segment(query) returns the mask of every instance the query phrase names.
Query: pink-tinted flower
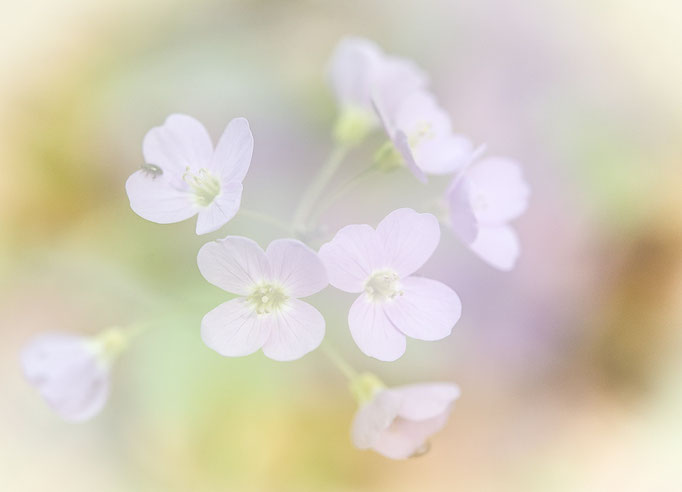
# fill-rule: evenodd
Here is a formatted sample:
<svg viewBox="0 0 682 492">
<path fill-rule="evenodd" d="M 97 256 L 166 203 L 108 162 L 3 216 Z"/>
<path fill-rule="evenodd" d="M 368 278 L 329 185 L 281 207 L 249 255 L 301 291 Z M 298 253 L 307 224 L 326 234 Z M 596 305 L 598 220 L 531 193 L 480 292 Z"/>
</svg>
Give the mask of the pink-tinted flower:
<svg viewBox="0 0 682 492">
<path fill-rule="evenodd" d="M 440 241 L 440 230 L 437 219 L 432 214 L 420 214 L 411 209 L 403 208 L 392 212 L 380 222 L 376 230 L 368 225 L 350 225 L 341 229 L 331 241 L 321 247 L 319 254 L 326 267 L 332 285 L 346 292 L 361 293 L 350 309 L 348 319 L 351 334 L 359 347 L 365 354 L 384 361 L 396 360 L 405 352 L 406 336 L 423 340 L 438 340 L 448 336 L 461 315 L 461 303 L 456 293 L 449 287 L 437 281 L 413 275 L 431 256 Z"/>
<path fill-rule="evenodd" d="M 146 134 L 143 144 L 143 152 L 146 163 L 127 180 L 126 189 L 132 210 L 145 219 L 162 224 L 179 222 L 198 214 L 196 234 L 204 234 L 217 230 L 234 217 L 240 206 L 242 191 L 242 182 L 250 166 L 253 148 L 253 138 L 246 118 L 236 118 L 231 120 L 214 150 L 209 134 L 201 123 L 189 116 L 173 113 L 162 126 L 153 128 Z"/>
<path fill-rule="evenodd" d="M 417 384 L 377 390 L 368 402 L 363 403 L 356 414 L 352 428 L 352 437 L 354 445 L 361 449 L 371 449 L 391 459 L 403 459 L 424 454 L 429 448 L 428 439 L 445 426 L 454 402 L 460 395 L 459 389 L 455 384 L 441 383 L 432 383 L 428 384 Z"/>
<path fill-rule="evenodd" d="M 204 316 L 201 327 L 201 335 L 205 344 L 224 356 L 242 356 L 250 354 L 261 348 L 266 356 L 272 359 L 285 361 L 297 359 L 318 347 L 325 334 L 325 321 L 321 314 L 309 304 L 298 299 L 317 293 L 328 285 L 327 276 L 323 265 L 315 252 L 299 241 L 291 239 L 274 240 L 264 252 L 256 242 L 244 237 L 229 236 L 224 239 L 205 244 L 199 251 L 197 260 L 200 271 L 209 282 L 225 290 L 242 296 L 223 303 Z"/>
<path fill-rule="evenodd" d="M 474 150 L 472 143 L 468 138 L 454 133 L 449 115 L 438 105 L 433 95 L 425 90 L 405 91 L 400 89 L 396 90 L 394 84 L 380 84 L 374 93 L 373 101 L 377 112 L 388 136 L 410 170 L 420 181 L 426 182 L 426 174 L 440 175 L 452 173 L 462 168 L 471 160 Z"/>
<path fill-rule="evenodd" d="M 520 165 L 511 159 L 499 157 L 491 157 L 472 164 L 454 179 L 447 193 L 452 228 L 456 235 L 487 263 L 501 270 L 511 270 L 516 263 L 520 250 L 518 237 L 509 223 L 523 214 L 527 207 L 530 190 L 523 177 Z"/>
<path fill-rule="evenodd" d="M 44 334 L 36 337 L 26 345 L 21 354 L 21 361 L 26 379 L 37 388 L 50 407 L 66 421 L 83 421 L 91 418 L 101 411 L 109 395 L 109 375 L 112 362 L 123 346 L 124 341 L 119 332 L 115 330 L 108 330 L 95 337 L 78 336 L 65 334 Z"/>
</svg>

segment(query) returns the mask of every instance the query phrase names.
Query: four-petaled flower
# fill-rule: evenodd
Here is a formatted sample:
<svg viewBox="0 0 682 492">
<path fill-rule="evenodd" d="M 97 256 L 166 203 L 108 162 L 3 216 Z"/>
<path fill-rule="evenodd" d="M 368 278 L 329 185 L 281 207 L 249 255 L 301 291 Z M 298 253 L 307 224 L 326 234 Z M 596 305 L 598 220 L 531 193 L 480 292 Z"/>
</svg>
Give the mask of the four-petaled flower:
<svg viewBox="0 0 682 492">
<path fill-rule="evenodd" d="M 202 275 L 211 283 L 225 290 L 242 296 L 223 303 L 204 316 L 201 325 L 201 336 L 206 345 L 224 356 L 242 356 L 250 354 L 262 348 L 265 355 L 272 359 L 285 361 L 297 359 L 318 347 L 325 334 L 325 321 L 319 311 L 307 303 L 298 299 L 317 293 L 329 284 L 324 266 L 314 251 L 299 241 L 291 239 L 281 239 L 273 241 L 264 252 L 256 242 L 244 237 L 229 236 L 224 239 L 205 244 L 199 251 L 197 261 Z"/>
<path fill-rule="evenodd" d="M 358 346 L 365 354 L 384 361 L 392 361 L 402 356 L 406 348 L 406 336 L 423 340 L 438 340 L 448 336 L 461 315 L 461 303 L 456 293 L 449 287 L 437 281 L 411 275 L 429 259 L 439 243 L 440 231 L 437 219 L 429 213 L 420 214 L 411 209 L 403 208 L 392 212 L 380 222 L 376 230 L 368 225 L 350 225 L 341 229 L 332 240 L 321 247 L 319 254 L 327 269 L 330 283 L 337 288 L 350 293 L 362 293 L 353 304 L 349 312 L 348 321 L 352 336 Z"/>
<path fill-rule="evenodd" d="M 508 223 L 523 214 L 527 207 L 530 192 L 518 163 L 510 159 L 499 157 L 489 157 L 473 164 L 455 177 L 447 193 L 452 228 L 456 235 L 487 263 L 501 270 L 512 270 L 520 253 L 519 241 L 515 232 Z"/>
<path fill-rule="evenodd" d="M 174 114 L 167 118 L 163 126 L 153 128 L 146 134 L 143 144 L 143 152 L 146 163 L 127 180 L 126 189 L 132 210 L 145 219 L 162 224 L 179 222 L 198 214 L 196 234 L 205 234 L 217 230 L 234 217 L 240 206 L 242 191 L 242 182 L 250 166 L 253 148 L 253 138 L 246 118 L 236 118 L 231 120 L 214 150 L 209 134 L 201 123 L 190 116 Z"/>
<path fill-rule="evenodd" d="M 21 361 L 26 379 L 37 388 L 45 400 L 54 411 L 67 421 L 83 421 L 91 418 L 101 411 L 109 396 L 109 373 L 113 361 L 124 346 L 125 340 L 117 329 L 110 329 L 94 337 L 54 333 L 38 335 L 26 345 L 21 354 Z"/>
<path fill-rule="evenodd" d="M 391 459 L 405 459 L 423 454 L 429 450 L 429 437 L 439 431 L 445 426 L 454 402 L 461 395 L 457 385 L 448 383 L 429 383 L 377 389 L 368 401 L 362 403 L 355 416 L 352 427 L 352 437 L 354 445 L 361 449 L 371 449 Z"/>
</svg>

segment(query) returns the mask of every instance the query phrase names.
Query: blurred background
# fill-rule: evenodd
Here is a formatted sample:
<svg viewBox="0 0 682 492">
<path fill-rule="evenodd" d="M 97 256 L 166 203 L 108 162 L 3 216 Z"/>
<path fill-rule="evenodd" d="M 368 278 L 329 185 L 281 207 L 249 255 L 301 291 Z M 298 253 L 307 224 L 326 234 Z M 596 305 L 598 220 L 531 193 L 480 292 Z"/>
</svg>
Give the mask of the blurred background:
<svg viewBox="0 0 682 492">
<path fill-rule="evenodd" d="M 682 491 L 682 149 L 682 4 L 673 0 L 528 1 L 460 0 L 361 0 L 145 1 L 32 0 L 0 3 L 0 381 L 0 490 L 5 491 L 434 491 Z M 259 353 L 244 358 L 224 359 L 203 345 L 198 334 L 201 316 L 227 298 L 223 292 L 204 281 L 196 267 L 196 252 L 205 241 L 229 234 L 250 235 L 264 246 L 281 233 L 241 216 L 213 235 L 196 237 L 193 221 L 163 226 L 144 221 L 130 210 L 123 183 L 142 164 L 141 143 L 145 132 L 175 111 L 201 119 L 216 140 L 231 117 L 246 116 L 257 141 L 242 205 L 289 221 L 298 198 L 329 151 L 336 108 L 326 80 L 326 63 L 338 39 L 347 34 L 369 36 L 390 52 L 412 58 L 431 74 L 433 90 L 452 116 L 454 128 L 487 145 L 490 153 L 514 157 L 522 163 L 533 192 L 529 212 L 516 223 L 524 249 L 513 273 L 493 271 L 445 231 L 438 251 L 422 271 L 451 285 L 461 296 L 465 313 L 450 337 L 436 344 L 409 340 L 407 354 L 395 363 L 380 363 L 359 353 L 344 321 L 353 296 L 329 289 L 311 299 L 328 318 L 327 338 L 359 369 L 373 370 L 390 385 L 433 380 L 456 381 L 463 390 L 446 429 L 434 438 L 430 454 L 400 463 L 352 447 L 348 430 L 355 408 L 343 378 L 318 350 L 293 363 L 275 363 Z M 110 402 L 99 416 L 81 425 L 62 422 L 22 378 L 18 355 L 23 344 L 38 331 L 61 331 L 83 334 L 144 319 L 157 320 L 115 367 Z M 398 205 L 419 208 L 448 185 L 441 179 L 423 187 L 404 171 L 365 182 L 322 218 L 329 235 L 346 223 L 374 223 Z M 366 166 L 382 140 L 377 136 L 349 157 L 342 172 L 349 176 Z"/>
</svg>

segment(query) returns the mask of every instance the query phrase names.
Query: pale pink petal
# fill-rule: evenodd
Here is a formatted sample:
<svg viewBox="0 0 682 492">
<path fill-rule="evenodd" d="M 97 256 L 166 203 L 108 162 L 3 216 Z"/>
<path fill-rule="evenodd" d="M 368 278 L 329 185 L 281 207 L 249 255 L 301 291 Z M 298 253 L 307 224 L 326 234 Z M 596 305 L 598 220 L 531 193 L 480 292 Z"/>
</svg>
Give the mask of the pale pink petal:
<svg viewBox="0 0 682 492">
<path fill-rule="evenodd" d="M 179 114 L 172 114 L 167 118 L 162 126 L 152 128 L 145 136 L 143 143 L 143 152 L 146 162 L 158 166 L 163 169 L 164 173 L 173 173 L 182 174 L 188 166 L 193 172 L 201 168 L 208 168 L 213 154 L 213 147 L 210 137 L 202 124 L 190 116 Z"/>
<path fill-rule="evenodd" d="M 355 415 L 352 426 L 351 433 L 353 444 L 360 449 L 367 449 L 372 447 L 380 438 L 383 431 L 389 427 L 398 414 L 402 401 L 402 397 L 391 390 L 381 390 L 370 401 L 362 405 L 358 410 Z"/>
<path fill-rule="evenodd" d="M 390 301 L 384 303 L 384 309 L 393 326 L 409 337 L 424 340 L 439 340 L 449 335 L 453 327 L 461 315 L 461 303 L 456 293 L 449 287 L 437 281 L 419 277 L 409 277 L 401 280 L 403 294 Z"/>
<path fill-rule="evenodd" d="M 309 304 L 298 299 L 290 298 L 281 309 L 271 314 L 272 320 L 272 330 L 268 339 L 263 347 L 264 354 L 269 358 L 280 361 L 289 361 L 297 359 L 318 347 L 324 338 L 325 330 L 325 320 L 318 310 Z"/>
<path fill-rule="evenodd" d="M 420 182 L 425 183 L 428 181 L 427 177 L 421 168 L 417 165 L 413 151 L 409 144 L 407 136 L 401 130 L 397 130 L 395 136 L 393 143 L 396 149 L 401 155 L 408 169 Z"/>
<path fill-rule="evenodd" d="M 447 198 L 450 214 L 450 221 L 453 231 L 457 236 L 461 240 L 467 244 L 472 244 L 478 234 L 479 225 L 473 210 L 470 198 L 470 184 L 465 174 L 459 174 L 453 181 L 447 193 Z"/>
<path fill-rule="evenodd" d="M 449 415 L 449 409 L 438 416 L 429 419 L 418 421 L 407 420 L 400 417 L 396 418 L 388 428 L 382 432 L 379 438 L 372 447 L 377 452 L 391 459 L 405 459 L 422 454 L 428 450 L 429 444 L 427 440 L 432 435 L 441 430 L 447 422 Z"/>
<path fill-rule="evenodd" d="M 498 227 L 481 227 L 476 239 L 469 247 L 481 258 L 495 268 L 505 271 L 513 269 L 520 253 L 520 246 L 518 238 L 514 230 L 509 226 L 502 226 Z"/>
<path fill-rule="evenodd" d="M 224 183 L 220 193 L 208 207 L 201 208 L 198 216 L 196 228 L 196 233 L 200 235 L 213 232 L 219 229 L 235 216 L 238 211 L 240 206 L 243 187 L 241 183 L 236 181 Z"/>
<path fill-rule="evenodd" d="M 260 283 L 269 278 L 269 266 L 265 254 L 258 244 L 249 238 L 234 236 L 229 236 L 224 239 L 210 242 L 204 245 L 198 253 L 197 262 L 200 271 L 207 281 L 227 291 L 243 295 L 248 295 L 256 284 Z"/>
<path fill-rule="evenodd" d="M 399 413 L 401 417 L 411 420 L 423 420 L 433 418 L 446 411 L 451 404 L 460 396 L 460 391 L 457 385 L 450 383 L 422 383 L 418 384 L 407 385 L 391 388 L 396 392 L 400 394 L 402 398 Z"/>
<path fill-rule="evenodd" d="M 270 336 L 273 326 L 272 315 L 259 315 L 245 298 L 236 298 L 220 305 L 205 315 L 201 323 L 201 338 L 207 346 L 222 355 L 232 357 L 243 356 L 253 353 L 262 347 Z"/>
<path fill-rule="evenodd" d="M 362 352 L 381 361 L 394 361 L 404 354 L 406 347 L 406 336 L 396 329 L 384 312 L 382 303 L 371 302 L 366 295 L 362 293 L 351 306 L 348 317 L 348 322 L 352 337 Z"/>
<path fill-rule="evenodd" d="M 330 61 L 329 74 L 331 84 L 340 105 L 345 106 L 354 106 L 362 108 L 371 109 L 370 102 L 370 92 L 377 68 L 383 55 L 379 47 L 373 42 L 363 38 L 349 37 L 343 39 L 338 43 Z"/>
<path fill-rule="evenodd" d="M 530 191 L 528 186 L 523 177 L 521 166 L 516 162 L 510 159 L 497 157 L 491 157 L 472 165 L 467 174 L 468 179 L 471 184 L 470 197 L 473 203 L 473 208 L 479 223 L 487 225 L 501 225 L 520 216 L 526 210 Z"/>
<path fill-rule="evenodd" d="M 409 208 L 402 208 L 393 211 L 380 222 L 377 228 L 377 232 L 383 245 L 384 253 L 387 265 L 401 277 L 405 277 L 411 274 L 421 267 L 432 255 L 440 241 L 440 229 L 438 221 L 431 213 L 419 213 Z"/>
<path fill-rule="evenodd" d="M 141 217 L 147 220 L 161 224 L 175 223 L 186 219 L 196 214 L 198 210 L 193 201 L 190 193 L 177 188 L 164 175 L 156 176 L 144 170 L 139 170 L 131 175 L 126 182 L 126 190 L 132 210 Z"/>
<path fill-rule="evenodd" d="M 280 284 L 285 288 L 287 295 L 295 297 L 307 297 L 320 291 L 328 285 L 327 273 L 324 266 L 317 253 L 301 242 L 293 239 L 281 239 L 272 241 L 265 252 L 269 262 L 272 281 Z"/>
<path fill-rule="evenodd" d="M 319 251 L 319 256 L 326 268 L 330 283 L 335 287 L 343 291 L 356 293 L 363 291 L 365 282 L 374 270 L 386 266 L 382 244 L 375 230 L 367 225 L 348 225 L 339 230 L 332 240 L 321 247 Z"/>
<path fill-rule="evenodd" d="M 418 166 L 426 173 L 434 175 L 450 174 L 464 168 L 470 160 L 474 150 L 473 144 L 468 138 L 458 135 L 451 134 L 424 141 L 420 143 L 415 151 L 415 156 Z"/>
<path fill-rule="evenodd" d="M 250 130 L 248 121 L 244 118 L 239 117 L 231 120 L 219 141 L 212 158 L 210 171 L 218 173 L 224 183 L 234 181 L 241 183 L 247 173 L 251 162 L 254 144 L 253 136 Z"/>
</svg>

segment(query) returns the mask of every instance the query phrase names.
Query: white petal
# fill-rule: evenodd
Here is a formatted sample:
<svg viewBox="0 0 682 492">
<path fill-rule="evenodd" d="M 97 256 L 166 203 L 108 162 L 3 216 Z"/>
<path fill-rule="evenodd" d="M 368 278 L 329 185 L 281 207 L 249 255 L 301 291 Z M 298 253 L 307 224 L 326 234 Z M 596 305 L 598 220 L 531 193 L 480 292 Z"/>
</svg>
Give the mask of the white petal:
<svg viewBox="0 0 682 492">
<path fill-rule="evenodd" d="M 37 387 L 43 397 L 53 410 L 66 420 L 79 421 L 89 419 L 101 411 L 108 397 L 109 391 L 109 368 L 99 357 L 98 347 L 88 338 L 61 334 L 48 334 L 36 337 L 22 350 L 21 358 L 25 376 L 30 383 Z"/>
<path fill-rule="evenodd" d="M 155 176 L 143 170 L 139 170 L 131 175 L 126 182 L 126 190 L 132 210 L 141 217 L 147 220 L 161 224 L 173 223 L 181 221 L 191 217 L 197 213 L 198 209 L 194 204 L 189 193 L 174 187 L 171 181 L 163 176 Z"/>
<path fill-rule="evenodd" d="M 191 170 L 196 170 L 209 167 L 213 153 L 213 146 L 209 135 L 203 125 L 197 120 L 189 116 L 180 114 L 172 114 L 166 120 L 162 126 L 152 128 L 145 136 L 143 144 L 143 152 L 146 162 L 161 167 L 165 172 L 183 173 L 188 166 Z"/>
<path fill-rule="evenodd" d="M 501 225 L 520 216 L 526 210 L 530 191 L 526 182 L 523 177 L 521 166 L 511 159 L 496 157 L 491 157 L 472 165 L 468 172 L 468 178 L 471 183 L 471 198 L 474 202 L 474 211 L 479 222 L 486 225 Z"/>
<path fill-rule="evenodd" d="M 351 306 L 348 317 L 348 322 L 352 337 L 362 352 L 381 361 L 394 361 L 404 354 L 406 347 L 406 336 L 396 329 L 384 312 L 382 303 L 375 303 L 370 301 L 365 294 L 361 294 Z"/>
<path fill-rule="evenodd" d="M 223 239 L 206 243 L 200 250 L 197 259 L 199 270 L 207 281 L 227 291 L 243 295 L 251 294 L 251 289 L 257 284 L 269 278 L 269 268 L 267 259 L 264 252 L 257 243 L 250 239 L 236 236 L 229 236 Z"/>
<path fill-rule="evenodd" d="M 219 174 L 222 178 L 223 182 L 230 181 L 242 182 L 249 168 L 251 162 L 254 144 L 253 137 L 249 127 L 248 121 L 244 118 L 236 118 L 231 120 L 220 139 L 213 155 L 211 166 L 211 170 Z"/>
<path fill-rule="evenodd" d="M 467 244 L 472 244 L 478 234 L 479 225 L 473 210 L 470 198 L 470 184 L 468 178 L 463 174 L 456 176 L 447 192 L 447 197 L 450 214 L 450 221 L 453 231 L 461 241 Z"/>
<path fill-rule="evenodd" d="M 271 315 L 258 315 L 246 299 L 238 297 L 220 305 L 205 315 L 201 323 L 201 338 L 207 346 L 224 356 L 236 357 L 250 354 L 261 348 L 267 340 L 271 333 L 273 324 Z"/>
<path fill-rule="evenodd" d="M 393 142 L 394 145 L 403 158 L 405 164 L 408 169 L 420 182 L 425 183 L 428 181 L 427 177 L 423 170 L 418 166 L 412 149 L 409 144 L 408 139 L 404 132 L 400 130 L 397 130 Z"/>
<path fill-rule="evenodd" d="M 209 206 L 201 209 L 199 213 L 196 228 L 196 233 L 200 235 L 213 232 L 219 229 L 235 216 L 238 211 L 240 206 L 243 186 L 240 182 L 232 181 L 223 185 L 220 193 Z"/>
<path fill-rule="evenodd" d="M 378 224 L 377 231 L 383 246 L 387 263 L 400 277 L 405 277 L 411 274 L 421 267 L 432 255 L 440 241 L 440 228 L 437 219 L 430 213 L 418 213 L 412 209 L 406 208 L 401 208 L 390 213 Z"/>
<path fill-rule="evenodd" d="M 402 396 L 399 414 L 403 418 L 411 420 L 423 420 L 433 418 L 446 411 L 451 404 L 460 396 L 460 391 L 457 385 L 450 383 L 423 383 L 417 384 L 407 385 L 391 388 Z"/>
<path fill-rule="evenodd" d="M 481 227 L 475 241 L 469 246 L 478 256 L 495 268 L 505 271 L 513 269 L 520 253 L 520 246 L 518 238 L 514 230 L 509 226 L 501 226 L 499 227 Z"/>
<path fill-rule="evenodd" d="M 425 448 L 428 449 L 428 444 L 427 439 L 432 435 L 442 429 L 447 422 L 449 415 L 449 407 L 448 410 L 430 419 L 415 421 L 404 419 L 399 417 L 394 420 L 391 426 L 382 432 L 379 438 L 372 447 L 376 451 L 385 456 L 392 459 L 406 459 L 419 454 L 423 453 Z"/>
<path fill-rule="evenodd" d="M 334 287 L 349 292 L 361 292 L 364 288 L 364 284 L 374 269 L 386 267 L 383 249 L 377 233 L 371 226 L 364 225 L 348 225 L 339 230 L 333 239 L 321 247 L 319 251 L 319 256 L 326 268 L 330 282 Z"/>
<path fill-rule="evenodd" d="M 306 302 L 297 299 L 291 298 L 281 310 L 272 314 L 272 330 L 268 339 L 263 348 L 264 354 L 269 358 L 280 361 L 289 361 L 297 359 L 318 347 L 324 338 L 325 330 L 325 320 L 318 310 Z"/>
<path fill-rule="evenodd" d="M 337 45 L 330 62 L 329 75 L 331 84 L 340 105 L 345 106 L 355 106 L 361 108 L 371 109 L 370 102 L 370 92 L 377 68 L 383 55 L 380 48 L 372 41 L 361 38 L 349 37 L 341 40 Z"/>
<path fill-rule="evenodd" d="M 418 166 L 426 173 L 436 175 L 450 174 L 464 168 L 470 160 L 474 152 L 474 148 L 472 142 L 467 138 L 460 135 L 450 134 L 421 142 L 415 151 L 415 158 Z"/>
<path fill-rule="evenodd" d="M 270 267 L 271 280 L 284 286 L 288 295 L 295 297 L 307 297 L 320 291 L 328 285 L 327 273 L 324 266 L 317 253 L 301 242 L 293 239 L 281 239 L 273 241 L 268 247 L 266 253 Z"/>
<path fill-rule="evenodd" d="M 379 439 L 383 431 L 389 427 L 398 414 L 402 401 L 402 397 L 391 390 L 382 390 L 376 394 L 372 400 L 362 405 L 356 413 L 353 421 L 351 433 L 353 442 L 356 447 L 360 449 L 364 449 L 371 448 Z"/>
<path fill-rule="evenodd" d="M 437 281 L 419 277 L 409 277 L 401 280 L 404 294 L 384 304 L 386 314 L 394 326 L 407 336 L 422 340 L 439 340 L 447 336 L 451 333 L 452 328 L 461 316 L 461 303 L 456 293 L 449 287 Z"/>
</svg>

